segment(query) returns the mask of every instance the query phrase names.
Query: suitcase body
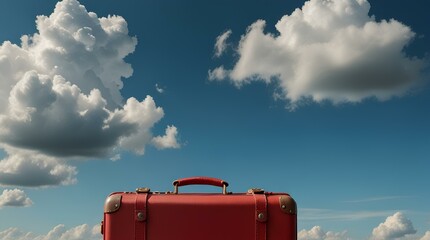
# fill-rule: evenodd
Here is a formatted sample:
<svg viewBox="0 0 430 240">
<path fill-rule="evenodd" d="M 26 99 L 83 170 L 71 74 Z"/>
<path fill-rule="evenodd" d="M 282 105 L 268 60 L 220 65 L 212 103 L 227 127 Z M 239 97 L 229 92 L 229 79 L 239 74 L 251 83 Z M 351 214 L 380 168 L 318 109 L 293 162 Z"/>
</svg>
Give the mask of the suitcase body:
<svg viewBox="0 0 430 240">
<path fill-rule="evenodd" d="M 203 177 L 193 177 L 174 181 L 175 191 L 163 193 L 151 192 L 146 188 L 137 189 L 136 192 L 120 192 L 112 193 L 106 200 L 102 225 L 103 240 L 297 240 L 297 209 L 295 201 L 286 193 L 275 193 L 265 192 L 260 189 L 252 189 L 245 193 L 230 193 L 226 192 L 227 182 L 219 179 Z M 223 187 L 223 193 L 218 194 L 210 193 L 178 193 L 178 187 L 190 184 L 206 184 Z"/>
</svg>

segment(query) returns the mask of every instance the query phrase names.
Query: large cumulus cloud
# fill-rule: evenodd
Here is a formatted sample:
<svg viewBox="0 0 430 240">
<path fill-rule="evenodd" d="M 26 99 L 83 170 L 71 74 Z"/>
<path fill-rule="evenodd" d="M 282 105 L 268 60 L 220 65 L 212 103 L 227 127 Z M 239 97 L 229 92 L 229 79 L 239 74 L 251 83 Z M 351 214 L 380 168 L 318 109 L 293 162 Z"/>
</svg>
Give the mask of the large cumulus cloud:
<svg viewBox="0 0 430 240">
<path fill-rule="evenodd" d="M 77 157 L 106 158 L 110 157 L 117 158 L 119 151 L 128 150 L 140 154 L 144 154 L 145 147 L 150 144 L 158 148 L 180 147 L 176 140 L 177 130 L 173 125 L 166 127 L 166 136 L 153 136 L 152 130 L 154 126 L 164 115 L 163 109 L 157 105 L 152 97 L 148 96 L 140 101 L 135 98 L 123 99 L 120 91 L 123 86 L 123 79 L 131 76 L 133 72 L 131 65 L 125 62 L 124 58 L 135 50 L 137 39 L 129 35 L 126 21 L 121 16 L 111 16 L 99 18 L 95 13 L 89 12 L 75 0 L 65 0 L 56 4 L 54 11 L 50 16 L 38 16 L 36 22 L 38 33 L 21 36 L 21 44 L 17 45 L 7 41 L 0 45 L 0 144 L 8 155 L 0 163 L 0 185 L 22 185 L 29 186 L 31 182 L 35 185 L 48 185 L 69 184 L 75 182 L 76 169 L 64 162 L 64 158 Z M 46 176 L 32 181 L 29 177 L 37 175 Z"/>
<path fill-rule="evenodd" d="M 302 9 L 297 9 L 290 15 L 283 16 L 275 26 L 278 34 L 265 33 L 265 20 L 259 20 L 248 27 L 246 34 L 242 36 L 237 51 L 239 57 L 231 70 L 221 66 L 209 71 L 209 79 L 214 80 L 230 79 L 235 85 L 240 86 L 253 81 L 276 82 L 278 89 L 275 95 L 288 101 L 292 108 L 297 107 L 302 100 L 309 99 L 318 102 L 327 100 L 334 103 L 351 102 L 359 102 L 364 99 L 373 97 L 383 101 L 396 96 L 401 96 L 422 83 L 421 72 L 426 64 L 424 60 L 413 57 L 408 57 L 403 50 L 411 41 L 415 34 L 409 27 L 393 19 L 388 20 L 376 21 L 374 17 L 369 15 L 370 4 L 365 0 L 326 1 L 316 0 L 310 0 L 305 3 Z"/>
</svg>

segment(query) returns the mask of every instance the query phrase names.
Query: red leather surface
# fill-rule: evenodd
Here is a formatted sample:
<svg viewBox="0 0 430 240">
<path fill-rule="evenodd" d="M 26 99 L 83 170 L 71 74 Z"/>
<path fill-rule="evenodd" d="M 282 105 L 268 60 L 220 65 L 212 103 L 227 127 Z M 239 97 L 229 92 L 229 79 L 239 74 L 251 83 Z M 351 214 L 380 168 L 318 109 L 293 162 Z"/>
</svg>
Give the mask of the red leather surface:
<svg viewBox="0 0 430 240">
<path fill-rule="evenodd" d="M 216 194 L 148 194 L 146 209 L 145 235 L 143 239 L 139 235 L 137 240 L 229 240 L 255 240 L 257 231 L 256 206 L 255 199 L 252 194 L 232 194 L 228 195 Z M 120 210 L 113 213 L 105 213 L 104 220 L 104 240 L 135 240 L 135 227 L 136 193 L 123 193 Z M 279 194 L 268 194 L 267 199 L 267 218 L 265 222 L 265 234 L 267 240 L 297 240 L 297 216 L 285 213 L 280 210 Z"/>
</svg>

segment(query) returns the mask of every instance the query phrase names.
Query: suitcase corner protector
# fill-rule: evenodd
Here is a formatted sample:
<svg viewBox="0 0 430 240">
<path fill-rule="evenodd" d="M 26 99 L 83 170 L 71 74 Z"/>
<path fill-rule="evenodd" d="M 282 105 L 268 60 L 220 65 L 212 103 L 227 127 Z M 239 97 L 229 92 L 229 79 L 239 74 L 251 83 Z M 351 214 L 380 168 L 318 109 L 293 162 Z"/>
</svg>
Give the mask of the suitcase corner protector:
<svg viewBox="0 0 430 240">
<path fill-rule="evenodd" d="M 289 214 L 293 215 L 297 214 L 297 205 L 295 201 L 291 196 L 287 195 L 284 195 L 279 197 L 279 200 L 281 211 L 287 214 Z"/>
<path fill-rule="evenodd" d="M 112 213 L 117 211 L 120 209 L 122 196 L 121 194 L 112 194 L 106 199 L 104 207 L 104 212 L 107 213 Z"/>
</svg>

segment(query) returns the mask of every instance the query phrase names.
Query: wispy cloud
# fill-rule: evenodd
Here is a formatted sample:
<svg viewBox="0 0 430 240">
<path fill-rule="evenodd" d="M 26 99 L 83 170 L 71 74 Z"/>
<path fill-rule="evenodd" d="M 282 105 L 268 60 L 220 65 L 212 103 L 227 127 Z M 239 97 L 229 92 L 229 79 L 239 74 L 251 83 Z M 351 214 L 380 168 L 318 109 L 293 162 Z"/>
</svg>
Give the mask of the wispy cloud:
<svg viewBox="0 0 430 240">
<path fill-rule="evenodd" d="M 318 102 L 329 101 L 335 104 L 350 102 L 360 102 L 367 98 L 375 98 L 381 100 L 387 100 L 393 97 L 405 95 L 412 89 L 421 85 L 423 81 L 422 73 L 428 64 L 425 60 L 411 57 L 404 53 L 404 48 L 411 42 L 415 35 L 411 28 L 393 19 L 388 20 L 376 21 L 374 17 L 369 15 L 370 5 L 366 0 L 330 1 L 311 0 L 306 2 L 302 8 L 282 17 L 275 26 L 278 33 L 265 33 L 266 21 L 258 20 L 250 25 L 238 44 L 237 53 L 239 57 L 232 69 L 226 69 L 222 66 L 209 71 L 209 78 L 213 80 L 228 79 L 237 86 L 250 83 L 254 81 L 272 82 L 277 85 L 277 96 L 289 101 L 289 109 L 293 109 L 309 99 Z"/>
<path fill-rule="evenodd" d="M 414 198 L 414 196 L 381 196 L 379 197 L 373 197 L 361 199 L 353 200 L 343 201 L 346 203 L 364 203 L 380 201 L 395 200 L 399 199 L 403 199 Z"/>
<path fill-rule="evenodd" d="M 313 221 L 334 220 L 351 221 L 379 217 L 384 217 L 388 215 L 392 214 L 398 210 L 369 211 L 347 211 L 327 209 L 301 208 L 303 209 L 299 209 L 300 213 L 298 217 L 300 221 Z"/>
<path fill-rule="evenodd" d="M 232 33 L 232 30 L 228 29 L 230 30 L 227 30 L 217 37 L 216 40 L 214 48 L 214 56 L 216 57 L 220 57 L 226 50 L 228 45 L 227 42 L 228 39 Z"/>
<path fill-rule="evenodd" d="M 161 94 L 162 93 L 164 93 L 165 89 L 164 91 L 164 87 L 163 89 L 158 83 L 154 85 L 156 86 L 155 87 L 157 91 L 157 92 Z"/>
<path fill-rule="evenodd" d="M 164 116 L 163 108 L 157 106 L 152 96 L 146 96 L 141 102 L 134 98 L 124 99 L 121 93 L 123 79 L 131 77 L 133 73 L 131 65 L 125 62 L 124 58 L 135 51 L 137 38 L 129 35 L 126 20 L 120 16 L 113 15 L 99 18 L 94 12 L 89 12 L 76 0 L 65 0 L 58 3 L 50 16 L 38 16 L 36 22 L 37 33 L 22 36 L 20 46 L 7 41 L 0 45 L 0 145 L 8 154 L 0 163 L 0 185 L 26 185 L 39 183 L 44 186 L 75 183 L 76 169 L 66 163 L 69 158 L 114 158 L 120 156 L 119 152 L 126 150 L 139 154 L 144 154 L 145 147 L 153 145 L 153 128 Z M 170 134 L 164 138 L 172 140 L 175 134 Z"/>
</svg>

